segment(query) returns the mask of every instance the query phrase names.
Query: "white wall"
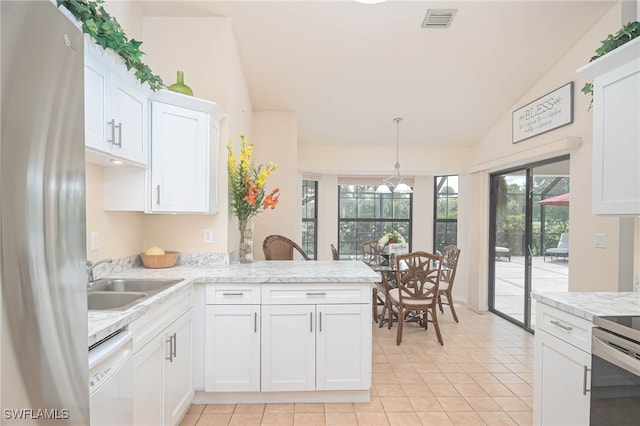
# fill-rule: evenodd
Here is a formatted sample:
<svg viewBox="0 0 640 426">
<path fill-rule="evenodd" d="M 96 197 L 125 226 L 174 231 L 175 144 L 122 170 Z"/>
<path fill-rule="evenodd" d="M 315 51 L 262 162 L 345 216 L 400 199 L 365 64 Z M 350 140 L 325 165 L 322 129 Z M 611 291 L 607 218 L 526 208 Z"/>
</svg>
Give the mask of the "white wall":
<svg viewBox="0 0 640 426">
<path fill-rule="evenodd" d="M 616 217 L 596 216 L 591 213 L 591 171 L 592 113 L 589 109 L 590 98 L 579 92 L 587 80 L 574 71 L 588 62 L 602 39 L 619 28 L 620 8 L 615 7 L 561 60 L 550 70 L 548 74 L 508 111 L 476 145 L 474 165 L 471 169 L 480 197 L 472 197 L 475 203 L 474 212 L 470 225 L 472 229 L 486 229 L 488 225 L 488 206 L 483 202 L 488 196 L 488 173 L 512 166 L 544 158 L 551 158 L 559 154 L 570 153 L 571 193 L 570 221 L 571 235 L 571 259 L 569 267 L 569 287 L 571 291 L 616 291 L 618 287 L 618 225 L 620 220 Z M 516 109 L 565 84 L 574 80 L 574 123 L 517 144 L 511 144 L 511 111 Z M 472 248 L 470 269 L 478 279 L 478 291 L 470 301 L 475 309 L 481 310 L 486 309 L 486 304 L 481 295 L 486 293 L 487 273 L 485 266 L 487 262 L 486 237 L 478 235 L 484 245 Z M 595 249 L 594 244 L 594 233 L 605 233 L 608 238 L 608 247 L 604 249 Z M 582 143 L 577 146 L 575 137 Z"/>
<path fill-rule="evenodd" d="M 299 184 L 297 165 L 297 118 L 294 112 L 254 111 L 252 126 L 252 138 L 248 141 L 254 144 L 254 164 L 267 164 L 271 161 L 279 165 L 276 171 L 267 181 L 266 186 L 267 192 L 280 187 L 279 203 L 274 210 L 269 209 L 258 214 L 255 219 L 254 259 L 263 259 L 262 242 L 267 235 L 274 234 L 284 235 L 300 244 L 301 240 L 301 190 Z"/>
</svg>

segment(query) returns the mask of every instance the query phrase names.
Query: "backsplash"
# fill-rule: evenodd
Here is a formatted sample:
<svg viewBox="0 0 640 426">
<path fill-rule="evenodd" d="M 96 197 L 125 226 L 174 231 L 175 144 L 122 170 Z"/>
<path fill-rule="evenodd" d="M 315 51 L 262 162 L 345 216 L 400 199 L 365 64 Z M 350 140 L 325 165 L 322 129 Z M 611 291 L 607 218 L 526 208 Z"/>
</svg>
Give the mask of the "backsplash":
<svg viewBox="0 0 640 426">
<path fill-rule="evenodd" d="M 640 292 L 640 275 L 635 275 L 633 281 L 633 291 L 636 292 Z"/>
<path fill-rule="evenodd" d="M 229 264 L 229 253 L 180 253 L 176 265 L 177 266 L 183 265 L 188 266 L 216 266 Z M 93 271 L 95 279 L 115 274 L 124 270 L 142 266 L 142 262 L 139 255 L 134 255 L 123 258 L 113 259 L 113 263 L 103 263 L 96 266 Z"/>
</svg>

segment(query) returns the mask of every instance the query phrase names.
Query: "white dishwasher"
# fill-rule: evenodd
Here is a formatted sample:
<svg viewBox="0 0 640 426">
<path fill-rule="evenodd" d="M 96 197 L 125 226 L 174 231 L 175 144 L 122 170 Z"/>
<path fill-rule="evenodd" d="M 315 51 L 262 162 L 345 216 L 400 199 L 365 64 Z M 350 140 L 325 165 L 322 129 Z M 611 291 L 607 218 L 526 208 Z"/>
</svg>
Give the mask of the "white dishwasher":
<svg viewBox="0 0 640 426">
<path fill-rule="evenodd" d="M 115 425 L 122 426 L 133 425 L 133 373 L 132 350 L 132 332 L 122 329 L 90 347 L 88 357 L 89 365 L 90 421 L 92 426 L 111 426 Z"/>
</svg>

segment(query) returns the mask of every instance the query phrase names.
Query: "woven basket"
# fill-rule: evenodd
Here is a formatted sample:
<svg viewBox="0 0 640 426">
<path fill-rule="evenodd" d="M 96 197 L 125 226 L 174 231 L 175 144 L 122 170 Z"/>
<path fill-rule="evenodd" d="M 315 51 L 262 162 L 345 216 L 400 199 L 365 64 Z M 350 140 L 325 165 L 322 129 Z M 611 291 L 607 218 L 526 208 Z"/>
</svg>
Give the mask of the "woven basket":
<svg viewBox="0 0 640 426">
<path fill-rule="evenodd" d="M 140 253 L 140 256 L 145 267 L 148 268 L 153 269 L 168 268 L 173 267 L 176 263 L 180 252 L 174 251 L 165 251 L 165 255 L 147 255 L 143 253 Z"/>
</svg>

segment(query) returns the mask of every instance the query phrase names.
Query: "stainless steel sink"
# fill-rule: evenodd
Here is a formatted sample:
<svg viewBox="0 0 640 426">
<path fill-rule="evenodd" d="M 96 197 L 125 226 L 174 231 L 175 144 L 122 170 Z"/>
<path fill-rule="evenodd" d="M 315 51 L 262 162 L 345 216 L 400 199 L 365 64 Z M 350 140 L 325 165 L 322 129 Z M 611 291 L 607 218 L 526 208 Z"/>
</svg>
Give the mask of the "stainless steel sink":
<svg viewBox="0 0 640 426">
<path fill-rule="evenodd" d="M 182 279 L 98 279 L 88 290 L 88 310 L 125 310 L 143 301 L 147 298 L 172 286 L 182 281 Z"/>
<path fill-rule="evenodd" d="M 89 292 L 101 291 L 108 292 L 140 292 L 153 293 L 161 291 L 183 280 L 180 279 L 100 279 L 95 281 L 94 285 L 89 288 Z"/>
<path fill-rule="evenodd" d="M 148 294 L 139 292 L 111 292 L 93 291 L 88 293 L 88 309 L 91 310 L 115 310 L 113 309 L 123 310 L 137 303 Z"/>
</svg>

